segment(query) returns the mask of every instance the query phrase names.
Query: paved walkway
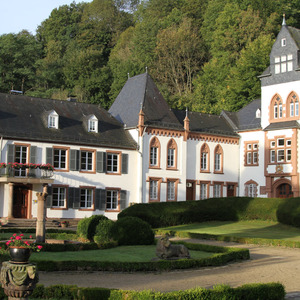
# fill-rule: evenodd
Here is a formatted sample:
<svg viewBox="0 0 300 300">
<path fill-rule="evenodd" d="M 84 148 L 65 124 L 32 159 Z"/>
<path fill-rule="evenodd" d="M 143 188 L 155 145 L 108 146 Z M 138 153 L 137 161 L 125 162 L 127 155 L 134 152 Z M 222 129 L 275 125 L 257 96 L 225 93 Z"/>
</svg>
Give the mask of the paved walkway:
<svg viewBox="0 0 300 300">
<path fill-rule="evenodd" d="M 223 243 L 215 241 L 199 240 L 193 240 L 189 239 L 188 242 L 197 242 L 245 248 L 249 248 L 250 252 L 250 260 L 232 263 L 221 267 L 211 267 L 187 270 L 182 270 L 166 272 L 150 273 L 93 272 L 40 272 L 40 283 L 46 286 L 57 284 L 74 284 L 80 287 L 99 287 L 123 289 L 136 290 L 142 290 L 149 289 L 162 292 L 188 289 L 196 287 L 212 288 L 215 284 L 226 284 L 235 287 L 248 283 L 258 283 L 279 282 L 284 285 L 287 293 L 287 299 L 300 299 L 300 249 L 296 249 L 277 247 L 271 247 L 252 245 L 245 245 L 233 243 Z"/>
</svg>

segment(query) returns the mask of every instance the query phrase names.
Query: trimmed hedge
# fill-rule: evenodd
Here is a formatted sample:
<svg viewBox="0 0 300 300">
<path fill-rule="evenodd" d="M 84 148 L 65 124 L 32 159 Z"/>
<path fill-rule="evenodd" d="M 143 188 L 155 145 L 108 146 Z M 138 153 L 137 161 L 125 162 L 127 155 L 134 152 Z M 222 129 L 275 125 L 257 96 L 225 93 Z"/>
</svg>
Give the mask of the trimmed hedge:
<svg viewBox="0 0 300 300">
<path fill-rule="evenodd" d="M 130 216 L 138 217 L 147 222 L 154 228 L 209 221 L 234 221 L 259 219 L 264 220 L 269 220 L 297 227 L 300 227 L 300 198 L 278 199 L 280 198 L 261 198 L 239 197 L 230 197 L 226 198 L 214 198 L 205 200 L 193 201 L 171 202 L 136 204 L 127 208 L 118 214 L 119 219 Z"/>
<path fill-rule="evenodd" d="M 57 285 L 46 287 L 38 284 L 30 298 L 31 299 L 69 299 L 92 300 L 96 299 L 109 300 L 132 300 L 136 299 L 143 300 L 177 300 L 179 299 L 192 300 L 196 299 L 201 300 L 220 300 L 218 299 L 253 300 L 261 299 L 268 300 L 283 300 L 285 297 L 285 293 L 284 286 L 279 283 L 267 283 L 263 284 L 247 284 L 236 288 L 232 288 L 227 285 L 216 285 L 213 289 L 197 288 L 181 291 L 167 292 L 165 293 L 146 290 L 144 291 L 130 291 L 101 288 L 81 288 L 74 285 Z M 0 299 L 5 299 L 2 287 L 0 290 Z"/>
<path fill-rule="evenodd" d="M 225 265 L 229 262 L 239 260 L 250 259 L 249 249 L 242 249 L 226 247 L 222 247 L 209 245 L 180 242 L 178 243 L 186 245 L 189 249 L 217 253 L 211 257 L 199 259 L 162 260 L 142 262 L 119 262 L 111 261 L 113 262 L 89 261 L 51 261 L 47 260 L 43 261 L 38 261 L 30 260 L 35 263 L 40 271 L 80 271 L 84 270 L 89 271 L 120 271 L 124 272 L 143 271 L 157 271 L 179 269 L 183 269 L 200 267 Z"/>
<path fill-rule="evenodd" d="M 149 245 L 154 243 L 154 233 L 149 224 L 141 219 L 136 217 L 125 217 L 116 221 L 112 226 L 110 230 L 110 234 L 113 239 L 118 242 L 119 245 Z"/>
<path fill-rule="evenodd" d="M 93 238 L 95 234 L 98 223 L 102 220 L 106 220 L 108 219 L 106 216 L 102 215 L 94 215 L 90 217 L 82 219 L 78 222 L 77 229 L 77 234 L 81 237 L 87 239 L 92 242 L 93 242 Z"/>
</svg>

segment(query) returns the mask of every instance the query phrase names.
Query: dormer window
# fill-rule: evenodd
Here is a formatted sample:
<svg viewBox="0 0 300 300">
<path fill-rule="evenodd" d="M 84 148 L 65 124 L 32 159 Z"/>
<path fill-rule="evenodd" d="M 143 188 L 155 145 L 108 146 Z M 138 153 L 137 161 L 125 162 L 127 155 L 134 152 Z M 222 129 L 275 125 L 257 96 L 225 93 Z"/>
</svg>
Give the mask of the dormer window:
<svg viewBox="0 0 300 300">
<path fill-rule="evenodd" d="M 88 120 L 88 131 L 91 132 L 96 132 L 97 134 L 98 130 L 98 119 L 94 116 L 96 115 L 92 115 Z"/>
<path fill-rule="evenodd" d="M 51 128 L 58 129 L 58 125 L 59 121 L 58 123 L 59 117 L 58 115 L 54 110 L 50 112 L 48 116 L 48 128 Z"/>
<path fill-rule="evenodd" d="M 275 74 L 283 73 L 292 71 L 293 69 L 293 55 L 291 54 L 287 55 L 276 56 L 274 59 L 275 65 Z"/>
<path fill-rule="evenodd" d="M 256 118 L 261 118 L 261 111 L 262 110 L 258 109 L 256 111 Z"/>
</svg>

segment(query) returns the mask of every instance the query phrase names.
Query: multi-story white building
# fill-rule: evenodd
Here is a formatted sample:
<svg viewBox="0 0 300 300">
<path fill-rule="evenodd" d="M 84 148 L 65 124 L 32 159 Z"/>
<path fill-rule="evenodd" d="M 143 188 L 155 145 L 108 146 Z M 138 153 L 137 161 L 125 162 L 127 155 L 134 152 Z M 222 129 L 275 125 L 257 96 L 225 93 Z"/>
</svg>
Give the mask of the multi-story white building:
<svg viewBox="0 0 300 300">
<path fill-rule="evenodd" d="M 37 217 L 37 193 L 47 189 L 47 218 L 81 218 L 95 214 L 103 214 L 115 220 L 119 211 L 135 203 L 196 200 L 218 197 L 237 196 L 281 197 L 299 196 L 299 132 L 300 56 L 300 30 L 288 26 L 284 23 L 270 54 L 270 65 L 261 76 L 261 99 L 255 100 L 238 112 L 223 111 L 219 116 L 185 111 L 171 110 L 148 73 L 142 74 L 128 80 L 108 112 L 96 105 L 75 102 L 33 98 L 20 95 L 0 94 L 0 147 L 1 151 L 0 204 L 0 217 L 32 219 Z M 46 164 L 52 165 L 55 171 L 47 170 Z M 12 168 L 9 163 L 15 163 Z"/>
</svg>

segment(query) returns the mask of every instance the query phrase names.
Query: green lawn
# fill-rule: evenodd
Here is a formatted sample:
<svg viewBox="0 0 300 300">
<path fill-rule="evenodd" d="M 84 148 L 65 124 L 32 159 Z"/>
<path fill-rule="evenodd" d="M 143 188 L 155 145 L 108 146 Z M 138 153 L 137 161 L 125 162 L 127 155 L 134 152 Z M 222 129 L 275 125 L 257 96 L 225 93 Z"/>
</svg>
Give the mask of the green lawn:
<svg viewBox="0 0 300 300">
<path fill-rule="evenodd" d="M 46 252 L 32 253 L 30 260 L 33 261 L 43 260 L 56 261 L 74 261 L 78 260 L 91 261 L 100 261 L 139 262 L 143 262 L 150 261 L 156 257 L 155 251 L 156 247 L 154 244 L 149 246 L 122 246 L 114 248 L 101 250 L 94 250 L 62 252 Z M 190 251 L 191 257 L 195 259 L 206 258 L 211 256 L 215 254 L 215 253 L 199 251 Z"/>
<path fill-rule="evenodd" d="M 300 228 L 297 228 L 271 221 L 254 220 L 252 221 L 243 221 L 235 222 L 229 221 L 225 222 L 215 221 L 176 226 L 160 228 L 175 231 L 181 231 L 195 233 L 203 233 L 207 234 L 228 236 L 243 237 L 253 238 L 274 239 L 286 240 L 295 241 L 300 241 Z"/>
</svg>

